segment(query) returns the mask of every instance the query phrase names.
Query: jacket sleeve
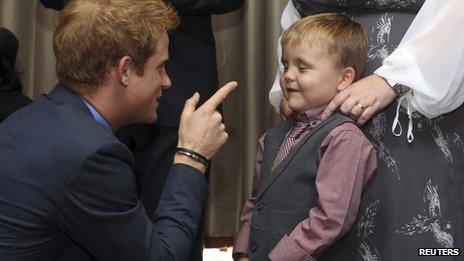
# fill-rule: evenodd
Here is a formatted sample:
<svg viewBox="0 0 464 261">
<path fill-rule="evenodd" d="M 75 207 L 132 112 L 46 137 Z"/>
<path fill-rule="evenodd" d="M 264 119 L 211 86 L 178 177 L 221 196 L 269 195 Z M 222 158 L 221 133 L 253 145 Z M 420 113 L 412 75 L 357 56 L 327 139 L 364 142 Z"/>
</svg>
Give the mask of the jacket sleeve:
<svg viewBox="0 0 464 261">
<path fill-rule="evenodd" d="M 193 16 L 198 15 L 203 15 L 222 14 L 230 12 L 239 8 L 244 4 L 244 0 L 164 0 L 170 4 L 174 7 L 179 11 L 181 15 L 189 15 Z"/>
<path fill-rule="evenodd" d="M 56 10 L 60 10 L 64 8 L 64 7 L 68 1 L 69 0 L 39 0 L 40 2 L 44 7 Z"/>
<path fill-rule="evenodd" d="M 190 166 L 179 164 L 172 165 L 159 205 L 151 220 L 147 215 L 137 195 L 136 186 L 136 179 L 131 167 L 131 154 L 123 145 L 115 142 L 99 149 L 85 159 L 68 183 L 62 205 L 60 209 L 59 222 L 61 229 L 95 258 L 99 260 L 187 260 L 191 246 L 200 222 L 202 205 L 207 195 L 207 185 L 203 174 Z"/>
</svg>

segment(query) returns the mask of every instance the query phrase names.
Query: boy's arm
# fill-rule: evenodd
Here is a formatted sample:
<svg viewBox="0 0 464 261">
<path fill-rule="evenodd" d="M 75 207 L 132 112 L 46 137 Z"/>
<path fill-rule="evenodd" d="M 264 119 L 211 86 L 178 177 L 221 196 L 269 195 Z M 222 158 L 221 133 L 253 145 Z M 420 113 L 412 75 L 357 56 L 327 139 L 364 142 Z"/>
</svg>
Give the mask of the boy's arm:
<svg viewBox="0 0 464 261">
<path fill-rule="evenodd" d="M 252 214 L 254 210 L 255 197 L 258 187 L 259 175 L 261 168 L 264 148 L 264 144 L 265 134 L 259 139 L 259 142 L 257 152 L 256 161 L 253 180 L 253 188 L 251 197 L 246 202 L 240 218 L 241 224 L 241 229 L 237 233 L 234 238 L 233 249 L 233 257 L 235 261 L 241 258 L 248 256 L 248 247 Z"/>
<path fill-rule="evenodd" d="M 240 217 L 241 224 L 241 228 L 234 237 L 233 248 L 233 253 L 232 255 L 234 260 L 238 260 L 243 257 L 248 257 L 248 249 L 250 232 L 250 228 L 252 215 L 254 208 L 255 199 L 252 195 L 246 202 L 243 210 Z"/>
<path fill-rule="evenodd" d="M 371 177 L 376 167 L 376 157 L 374 148 L 361 131 L 354 124 L 346 123 L 335 128 L 326 138 L 323 142 L 320 149 L 320 162 L 316 179 L 316 186 L 319 196 L 315 207 L 310 210 L 309 217 L 297 225 L 290 235 L 285 235 L 269 254 L 270 260 L 314 260 L 337 240 L 349 231 L 356 218 L 363 188 Z"/>
</svg>

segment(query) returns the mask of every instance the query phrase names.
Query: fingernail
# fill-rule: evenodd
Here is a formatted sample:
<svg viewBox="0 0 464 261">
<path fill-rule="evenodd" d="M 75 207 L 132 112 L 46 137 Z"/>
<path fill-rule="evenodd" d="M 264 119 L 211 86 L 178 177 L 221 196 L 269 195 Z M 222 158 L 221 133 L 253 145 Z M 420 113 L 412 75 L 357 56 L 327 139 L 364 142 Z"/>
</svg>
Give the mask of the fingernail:
<svg viewBox="0 0 464 261">
<path fill-rule="evenodd" d="M 327 116 L 324 112 L 321 116 L 321 119 L 324 120 L 325 120 Z"/>
</svg>

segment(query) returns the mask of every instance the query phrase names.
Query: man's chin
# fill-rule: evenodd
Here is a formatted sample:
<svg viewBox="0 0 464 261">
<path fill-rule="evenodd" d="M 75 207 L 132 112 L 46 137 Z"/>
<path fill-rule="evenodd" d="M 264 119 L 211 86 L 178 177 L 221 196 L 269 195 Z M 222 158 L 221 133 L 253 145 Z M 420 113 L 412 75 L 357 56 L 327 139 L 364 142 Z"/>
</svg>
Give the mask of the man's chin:
<svg viewBox="0 0 464 261">
<path fill-rule="evenodd" d="M 156 122 L 157 120 L 157 114 L 155 114 L 155 115 L 151 117 L 152 118 L 148 120 L 150 121 L 146 123 L 152 124 Z"/>
<path fill-rule="evenodd" d="M 153 115 L 151 115 L 147 117 L 143 117 L 145 118 L 139 120 L 136 124 L 152 124 L 156 122 L 157 120 L 157 114 Z"/>
<path fill-rule="evenodd" d="M 157 102 L 154 106 L 153 105 L 149 111 L 151 113 L 144 115 L 146 116 L 144 120 L 145 120 L 144 124 L 151 124 L 156 122 L 157 120 L 157 114 L 158 104 Z"/>
</svg>

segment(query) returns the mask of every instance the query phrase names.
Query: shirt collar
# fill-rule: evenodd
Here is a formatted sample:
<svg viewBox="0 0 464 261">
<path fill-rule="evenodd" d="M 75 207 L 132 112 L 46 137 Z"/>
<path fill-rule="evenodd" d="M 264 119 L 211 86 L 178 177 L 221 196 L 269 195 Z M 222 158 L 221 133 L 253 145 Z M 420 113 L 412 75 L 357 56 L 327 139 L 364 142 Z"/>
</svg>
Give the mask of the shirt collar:
<svg viewBox="0 0 464 261">
<path fill-rule="evenodd" d="M 311 126 L 319 124 L 321 121 L 321 119 L 322 113 L 327 106 L 327 104 L 325 104 L 318 107 L 312 108 L 300 113 L 294 114 L 294 117 L 305 117 L 310 124 Z"/>
<path fill-rule="evenodd" d="M 94 119 L 101 125 L 106 129 L 112 132 L 112 128 L 99 112 L 88 102 L 82 97 L 80 97 L 90 111 Z"/>
</svg>

